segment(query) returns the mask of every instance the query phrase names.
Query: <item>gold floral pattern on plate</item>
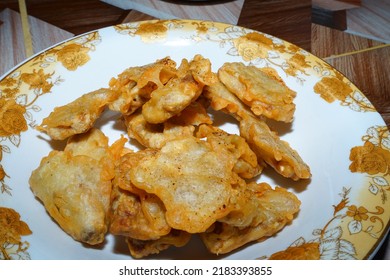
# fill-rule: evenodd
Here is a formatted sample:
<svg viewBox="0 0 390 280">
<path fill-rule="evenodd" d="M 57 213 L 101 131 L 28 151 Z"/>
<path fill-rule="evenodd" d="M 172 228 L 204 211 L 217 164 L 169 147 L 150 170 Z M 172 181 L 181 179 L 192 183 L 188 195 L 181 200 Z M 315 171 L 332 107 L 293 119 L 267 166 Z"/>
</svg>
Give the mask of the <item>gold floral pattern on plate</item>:
<svg viewBox="0 0 390 280">
<path fill-rule="evenodd" d="M 166 41 L 170 30 L 184 30 L 195 31 L 199 34 L 208 34 L 209 32 L 219 30 L 215 28 L 220 24 L 206 21 L 188 21 L 178 20 L 172 19 L 174 20 L 153 20 L 140 22 L 126 23 L 114 26 L 115 31 L 123 35 L 127 35 L 132 37 L 139 36 L 143 42 L 148 43 L 156 43 Z M 195 36 L 191 39 L 199 42 L 199 39 Z"/>
<path fill-rule="evenodd" d="M 41 229 L 30 223 L 33 233 L 19 215 L 21 207 L 36 207 L 25 202 L 15 201 L 12 190 L 27 187 L 29 174 L 25 175 L 27 186 L 13 186 L 12 167 L 3 159 L 12 157 L 12 151 L 30 143 L 22 140 L 23 135 L 41 121 L 36 115 L 50 112 L 49 105 L 42 105 L 40 97 L 70 86 L 76 82 L 71 93 L 74 98 L 84 93 L 77 91 L 77 78 L 83 83 L 95 73 L 84 73 L 83 69 L 89 65 L 110 77 L 117 75 L 119 69 L 123 70 L 136 59 L 149 62 L 164 55 L 181 56 L 187 58 L 198 52 L 214 61 L 239 61 L 259 67 L 272 67 L 295 88 L 299 95 L 321 105 L 334 108 L 337 100 L 340 106 L 352 109 L 336 111 L 342 116 L 356 113 L 356 123 L 350 125 L 351 131 L 364 129 L 366 133 L 362 138 L 360 133 L 357 141 L 363 140 L 362 145 L 352 144 L 348 146 L 349 157 L 344 176 L 352 178 L 343 185 L 331 186 L 339 195 L 325 206 L 329 214 L 320 217 L 321 224 L 313 229 L 310 224 L 295 237 L 295 231 L 282 241 L 289 247 L 276 253 L 271 245 L 263 258 L 278 259 L 362 259 L 370 257 L 389 227 L 390 155 L 390 139 L 388 130 L 367 98 L 344 76 L 325 62 L 294 45 L 267 34 L 228 24 L 194 20 L 154 20 L 128 23 L 107 28 L 78 37 L 53 47 L 35 56 L 0 80 L 0 194 L 12 207 L 0 207 L 0 259 L 28 259 L 35 256 L 28 251 L 29 243 L 21 238 L 37 241 L 34 237 Z M 67 244 L 74 249 L 76 258 L 83 254 L 83 248 L 74 242 Z M 115 71 L 96 63 L 102 61 L 110 65 L 119 65 Z M 105 258 L 116 258 L 121 257 L 110 251 Z M 297 105 L 298 110 L 305 110 L 301 103 Z M 32 213 L 31 209 L 24 209 L 23 213 Z M 326 127 L 336 129 L 337 123 Z M 27 215 L 23 220 L 32 222 Z M 313 180 L 317 179 L 318 174 L 314 173 Z M 306 188 L 322 187 L 310 185 Z M 55 224 L 45 225 L 56 228 Z M 258 258 L 253 254 L 248 258 Z M 326 109 L 322 113 L 327 117 Z M 105 48 L 106 52 L 98 52 Z M 33 204 L 37 201 L 28 201 Z"/>
<path fill-rule="evenodd" d="M 28 127 L 34 128 L 36 124 L 33 113 L 41 111 L 41 107 L 35 104 L 39 97 L 52 91 L 53 86 L 57 86 L 64 81 L 60 76 L 56 76 L 56 66 L 58 62 L 65 68 L 70 71 L 74 71 L 88 62 L 90 59 L 88 52 L 94 50 L 96 46 L 100 41 L 100 37 L 98 32 L 93 32 L 69 41 L 39 54 L 28 61 L 24 64 L 13 71 L 7 76 L 0 81 L 0 195 L 12 195 L 12 187 L 5 181 L 11 179 L 7 172 L 2 164 L 4 154 L 11 154 L 12 147 L 17 148 L 20 146 L 23 132 L 27 131 Z M 19 220 L 21 215 L 13 209 L 0 207 L 0 259 L 29 259 L 29 255 L 27 251 L 29 244 L 21 241 L 21 236 L 31 234 L 31 232 L 27 224 Z"/>
<path fill-rule="evenodd" d="M 352 110 L 365 112 L 367 111 L 376 112 L 375 108 L 362 92 L 357 89 L 351 82 L 340 73 L 328 64 L 295 45 L 270 35 L 240 27 L 219 23 L 204 21 L 155 20 L 138 23 L 131 23 L 118 25 L 114 27 L 118 33 L 129 35 L 133 37 L 140 36 L 142 41 L 149 43 L 155 43 L 167 40 L 168 30 L 182 30 L 193 29 L 196 33 L 191 35 L 190 39 L 197 43 L 205 41 L 211 41 L 219 44 L 223 47 L 229 45 L 227 52 L 228 55 L 241 57 L 247 63 L 261 67 L 276 67 L 285 72 L 285 75 L 295 77 L 300 83 L 304 83 L 308 75 L 313 72 L 320 75 L 323 78 L 314 85 L 314 91 L 329 103 L 339 100 L 341 105 L 351 108 Z"/>
<path fill-rule="evenodd" d="M 33 58 L 32 62 L 32 66 L 37 65 L 42 68 L 47 68 L 52 64 L 59 63 L 69 71 L 75 71 L 80 67 L 86 64 L 90 59 L 89 52 L 94 51 L 97 45 L 101 42 L 101 38 L 98 32 L 92 32 L 85 35 L 59 45 L 48 50 Z"/>
<path fill-rule="evenodd" d="M 5 178 L 8 177 L 6 172 L 1 164 L 3 153 L 11 153 L 11 149 L 9 145 L 1 143 L 9 141 L 13 146 L 18 147 L 21 141 L 21 132 L 26 131 L 28 126 L 35 127 L 36 123 L 32 114 L 41 110 L 40 106 L 34 104 L 39 97 L 52 91 L 53 86 L 58 85 L 64 81 L 60 76 L 56 76 L 55 64 L 59 63 L 69 71 L 74 71 L 89 61 L 88 52 L 94 50 L 101 39 L 98 32 L 93 32 L 77 38 L 43 52 L 34 57 L 0 81 L 0 179 L 1 194 L 6 193 L 11 195 L 11 187 L 5 183 Z"/>
<path fill-rule="evenodd" d="M 388 128 L 385 126 L 377 126 L 375 127 L 371 127 L 367 130 L 367 134 L 361 138 L 365 144 L 362 146 L 358 146 L 351 149 L 350 155 L 350 159 L 352 162 L 349 169 L 354 172 L 366 173 L 370 175 L 377 175 L 374 177 L 377 185 L 390 186 L 384 177 L 390 174 L 390 136 Z"/>
<path fill-rule="evenodd" d="M 291 259 L 315 259 L 348 260 L 366 258 L 367 256 L 356 247 L 354 241 L 356 238 L 352 235 L 363 234 L 368 234 L 373 240 L 367 240 L 366 243 L 375 243 L 383 233 L 384 227 L 384 221 L 381 217 L 384 213 L 384 208 L 380 206 L 376 206 L 374 210 L 369 210 L 364 206 L 358 206 L 349 202 L 349 195 L 352 188 L 343 188 L 340 201 L 337 205 L 333 205 L 334 211 L 333 215 L 322 229 L 314 229 L 312 233 L 314 237 L 307 241 L 302 237 L 294 241 L 285 251 L 281 251 L 271 255 L 270 259 L 286 259 L 287 255 Z M 344 228 L 343 224 L 347 224 L 347 229 Z"/>
<path fill-rule="evenodd" d="M 28 235 L 32 233 L 30 229 L 26 223 L 20 220 L 20 216 L 15 210 L 8 208 L 0 207 L 0 259 L 6 260 L 15 259 L 31 259 L 27 251 L 29 244 L 27 241 L 21 242 L 21 236 Z"/>
<path fill-rule="evenodd" d="M 314 92 L 318 94 L 326 101 L 330 103 L 339 100 L 341 105 L 348 107 L 354 111 L 363 112 L 377 112 L 371 102 L 366 98 L 362 92 L 345 77 L 339 72 L 330 66 L 330 65 L 323 62 L 318 59 L 317 64 L 312 68 L 323 78 L 314 85 Z"/>
<path fill-rule="evenodd" d="M 368 178 L 367 183 L 367 188 L 364 188 L 361 194 L 365 199 L 361 201 L 350 202 L 350 195 L 355 187 L 343 187 L 339 195 L 341 198 L 337 205 L 333 205 L 333 215 L 324 226 L 323 228 L 313 230 L 312 235 L 315 237 L 307 241 L 302 236 L 294 241 L 286 250 L 275 253 L 269 259 L 317 259 L 333 259 L 335 260 L 367 258 L 367 249 L 375 245 L 386 232 L 386 221 L 390 219 L 388 193 L 390 190 L 390 186 L 389 182 L 390 178 L 390 135 L 387 126 L 375 126 L 367 129 L 367 134 L 362 137 L 365 145 L 353 147 L 350 152 L 350 158 L 351 162 L 350 167 L 351 172 L 355 172 L 366 173 Z M 359 237 L 365 241 L 363 244 L 358 241 Z M 358 248 L 353 244 L 360 244 Z M 365 238 L 360 236 L 365 234 Z"/>
</svg>

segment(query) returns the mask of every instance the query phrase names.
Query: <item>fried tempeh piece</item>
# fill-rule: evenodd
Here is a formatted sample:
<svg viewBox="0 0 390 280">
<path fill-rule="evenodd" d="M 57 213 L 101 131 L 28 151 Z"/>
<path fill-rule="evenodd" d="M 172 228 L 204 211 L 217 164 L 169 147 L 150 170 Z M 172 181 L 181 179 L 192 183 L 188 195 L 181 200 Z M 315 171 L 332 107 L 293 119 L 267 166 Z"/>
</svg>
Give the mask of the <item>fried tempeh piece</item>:
<svg viewBox="0 0 390 280">
<path fill-rule="evenodd" d="M 162 87 L 173 77 L 177 76 L 176 63 L 168 57 L 166 57 L 153 63 L 142 66 L 130 67 L 118 75 L 117 78 L 112 78 L 109 84 L 111 90 L 117 92 L 118 98 L 109 104 L 110 109 L 121 113 L 125 115 L 131 114 L 139 108 L 146 102 L 149 100 L 151 92 L 156 89 Z"/>
<path fill-rule="evenodd" d="M 178 247 L 182 247 L 186 245 L 189 241 L 192 235 L 183 231 L 176 230 L 172 230 L 170 233 L 156 240 L 149 240 L 145 241 L 129 238 L 126 239 L 131 255 L 136 258 L 140 258 L 145 257 L 152 254 L 157 254 L 164 250 L 165 250 L 172 246 Z"/>
<path fill-rule="evenodd" d="M 235 172 L 243 178 L 250 179 L 256 176 L 262 172 L 263 166 L 260 166 L 258 163 L 256 154 L 251 150 L 248 144 L 245 139 L 238 135 L 228 133 L 216 127 L 209 125 L 201 125 L 198 131 L 196 136 L 199 138 L 207 137 L 207 141 L 212 145 L 214 150 L 216 151 L 220 149 L 227 150 L 232 153 L 232 154 L 237 160 L 234 166 L 233 171 Z"/>
<path fill-rule="evenodd" d="M 143 159 L 155 156 L 159 149 L 143 149 L 136 152 L 130 150 L 121 156 L 116 163 L 115 168 L 115 177 L 113 181 L 113 184 L 124 190 L 130 191 L 131 193 L 138 194 L 143 194 L 145 190 L 141 190 L 132 184 L 129 171 L 143 161 Z"/>
<path fill-rule="evenodd" d="M 305 163 L 297 152 L 290 147 L 289 143 L 280 139 L 275 132 L 271 131 L 267 124 L 263 121 L 249 115 L 240 121 L 240 135 L 245 138 L 253 151 L 269 165 L 275 169 L 278 173 L 287 178 L 290 178 L 294 180 L 307 179 L 311 177 L 310 167 Z"/>
<path fill-rule="evenodd" d="M 199 56 L 195 56 L 194 59 L 189 62 L 184 58 L 178 69 L 178 76 L 171 79 L 164 87 L 154 90 L 151 94 L 150 100 L 145 103 L 142 108 L 142 112 L 147 122 L 156 124 L 161 123 L 178 114 L 199 97 L 205 84 L 211 84 L 215 82 L 216 78 L 215 74 L 211 72 L 211 65 L 209 60 Z"/>
<path fill-rule="evenodd" d="M 222 254 L 227 253 L 248 243 L 257 240 L 263 239 L 273 235 L 282 229 L 287 223 L 291 222 L 295 215 L 299 210 L 300 202 L 296 196 L 283 188 L 277 187 L 273 190 L 268 184 L 264 183 L 258 184 L 252 183 L 248 185 L 248 189 L 257 200 L 258 202 L 257 216 L 255 219 L 256 222 L 246 227 L 240 227 L 234 226 L 221 222 L 217 222 L 210 230 L 200 234 L 202 240 L 210 252 L 217 254 Z"/>
<path fill-rule="evenodd" d="M 63 140 L 73 135 L 83 133 L 89 130 L 93 125 L 97 118 L 101 115 L 107 104 L 116 98 L 116 94 L 115 92 L 105 88 L 101 88 L 101 89 L 85 94 L 70 103 L 66 105 L 54 108 L 54 110 L 48 117 L 44 118 L 41 125 L 36 127 L 39 130 L 45 132 L 54 140 Z"/>
<path fill-rule="evenodd" d="M 137 152 L 129 152 L 122 156 L 117 163 L 115 170 L 115 177 L 113 181 L 113 189 L 111 197 L 110 228 L 111 233 L 141 240 L 154 240 L 169 233 L 172 228 L 166 223 L 165 214 L 166 210 L 161 200 L 155 195 L 146 193 L 145 191 L 137 188 L 131 183 L 129 175 L 129 170 L 145 157 L 155 154 L 155 151 L 148 149 Z"/>
<path fill-rule="evenodd" d="M 87 139 L 83 140 L 78 148 L 76 142 L 71 141 L 70 147 L 64 151 L 53 151 L 47 156 L 42 159 L 39 167 L 32 172 L 29 182 L 34 195 L 42 201 L 46 209 L 53 219 L 59 224 L 61 228 L 76 240 L 93 245 L 103 242 L 106 233 L 108 229 L 108 213 L 110 206 L 111 182 L 114 176 L 112 157 L 110 150 L 107 144 L 107 138 L 99 130 L 94 130 L 88 133 L 93 134 L 92 141 L 98 143 L 95 147 L 98 151 L 91 156 L 87 155 L 89 149 L 85 149 L 86 142 L 92 142 Z"/>
<path fill-rule="evenodd" d="M 293 102 L 297 92 L 290 90 L 274 69 L 270 68 L 258 68 L 254 66 L 245 66 L 243 63 L 237 62 L 225 63 L 218 71 L 218 75 L 222 83 L 244 103 L 249 106 L 255 115 L 263 115 L 266 117 L 279 121 L 288 122 L 292 121 L 295 109 L 295 105 Z"/>
<path fill-rule="evenodd" d="M 236 180 L 235 174 L 232 170 L 236 161 L 229 151 L 221 153 L 214 151 L 210 144 L 194 137 L 190 137 L 178 140 L 173 140 L 167 143 L 153 156 L 144 159 L 130 170 L 131 181 L 136 187 L 158 196 L 163 202 L 167 210 L 166 215 L 166 220 L 171 227 L 193 233 L 201 232 L 205 230 L 218 219 L 228 214 L 230 210 L 229 203 L 232 192 L 232 185 Z"/>
<path fill-rule="evenodd" d="M 203 94 L 206 98 L 210 100 L 210 104 L 213 109 L 217 111 L 221 111 L 227 114 L 232 115 L 235 119 L 239 121 L 242 117 L 247 114 L 252 114 L 249 110 L 233 93 L 229 91 L 223 83 L 218 80 L 215 84 L 209 86 L 205 86 L 204 91 L 203 89 Z"/>
<path fill-rule="evenodd" d="M 110 233 L 141 240 L 155 240 L 169 233 L 172 228 L 166 223 L 165 216 L 165 207 L 159 198 L 152 194 L 148 194 L 144 191 L 142 195 L 135 194 L 119 188 L 118 186 L 114 186 L 112 193 L 111 211 L 110 218 Z"/>
<path fill-rule="evenodd" d="M 127 128 L 127 131 L 130 138 L 135 139 L 141 144 L 146 147 L 151 148 L 160 148 L 167 142 L 174 139 L 184 138 L 190 136 L 192 136 L 195 128 L 191 125 L 183 126 L 174 124 L 167 121 L 162 124 L 152 124 L 147 122 L 141 112 L 136 112 L 129 116 L 124 116 L 124 121 Z"/>
<path fill-rule="evenodd" d="M 268 164 L 272 167 L 279 173 L 285 177 L 295 180 L 302 179 L 306 179 L 311 177 L 310 168 L 302 159 L 296 151 L 290 147 L 288 143 L 280 139 L 278 135 L 270 129 L 266 123 L 260 118 L 253 115 L 251 111 L 221 83 L 205 87 L 204 95 L 211 100 L 211 107 L 217 110 L 221 110 L 235 117 L 239 121 L 241 137 L 245 138 L 251 148 L 257 156 L 260 165 Z"/>
<path fill-rule="evenodd" d="M 211 124 L 212 121 L 206 110 L 200 102 L 193 102 L 188 106 L 178 115 L 173 117 L 161 124 L 151 124 L 146 121 L 143 114 L 139 111 L 136 112 L 128 116 L 123 116 L 129 137 L 135 139 L 144 146 L 150 148 L 160 148 L 167 142 L 174 139 L 187 138 L 185 137 L 193 136 L 196 126 L 203 123 Z"/>
</svg>

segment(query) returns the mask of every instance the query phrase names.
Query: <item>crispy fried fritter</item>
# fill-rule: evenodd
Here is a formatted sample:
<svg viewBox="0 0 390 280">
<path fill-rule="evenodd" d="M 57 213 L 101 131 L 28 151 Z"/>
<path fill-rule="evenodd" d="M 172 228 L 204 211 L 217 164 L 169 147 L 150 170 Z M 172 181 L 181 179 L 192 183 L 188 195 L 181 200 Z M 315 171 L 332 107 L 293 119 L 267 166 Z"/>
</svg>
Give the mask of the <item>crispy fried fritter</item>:
<svg viewBox="0 0 390 280">
<path fill-rule="evenodd" d="M 136 112 L 129 116 L 124 116 L 125 123 L 129 137 L 135 139 L 144 146 L 150 148 L 160 148 L 167 142 L 174 139 L 178 139 L 187 137 L 192 136 L 195 129 L 195 127 L 191 125 L 177 125 L 169 121 L 167 121 L 162 124 L 153 124 L 149 123 L 145 120 L 144 115 L 140 112 Z"/>
<path fill-rule="evenodd" d="M 183 59 L 179 67 L 168 57 L 147 65 L 128 68 L 109 82 L 110 87 L 86 94 L 67 105 L 55 109 L 37 128 L 56 139 L 69 138 L 64 151 L 54 151 L 42 160 L 40 166 L 32 172 L 29 183 L 33 192 L 43 203 L 49 213 L 67 233 L 75 239 L 92 245 L 102 243 L 108 230 L 113 234 L 123 236 L 133 257 L 138 258 L 158 253 L 172 246 L 183 247 L 190 239 L 192 233 L 199 233 L 209 251 L 216 254 L 227 253 L 247 243 L 273 235 L 291 221 L 299 210 L 300 202 L 295 195 L 279 187 L 273 189 L 266 183 L 248 183 L 268 164 L 283 176 L 296 180 L 311 177 L 310 169 L 295 151 L 272 131 L 265 122 L 266 117 L 285 122 L 292 122 L 295 107 L 293 100 L 297 94 L 288 88 L 275 70 L 268 68 L 258 68 L 240 63 L 225 63 L 216 74 L 212 72 L 211 62 L 200 55 L 195 55 L 191 61 Z M 146 148 L 136 152 L 124 147 L 128 140 L 122 137 L 109 147 L 108 138 L 99 130 L 92 127 L 106 106 L 122 114 L 130 137 L 140 142 Z M 240 136 L 228 133 L 212 125 L 213 121 L 207 110 L 210 104 L 213 109 L 232 115 L 239 123 Z"/>
<path fill-rule="evenodd" d="M 115 235 L 120 235 L 141 240 L 154 240 L 169 233 L 172 228 L 166 223 L 165 216 L 165 208 L 162 202 L 157 196 L 143 192 L 142 196 L 119 188 L 118 186 L 114 186 L 112 194 L 110 221 L 110 232 Z"/>
<path fill-rule="evenodd" d="M 310 167 L 305 163 L 297 152 L 291 148 L 288 142 L 281 140 L 275 132 L 271 131 L 267 124 L 263 121 L 252 116 L 248 116 L 240 121 L 240 135 L 245 138 L 250 146 L 257 156 L 263 160 L 269 165 L 273 167 L 277 172 L 287 178 L 290 178 L 294 180 L 307 179 L 311 177 Z"/>
<path fill-rule="evenodd" d="M 223 84 L 242 101 L 250 107 L 254 114 L 258 115 L 262 115 L 275 120 L 287 122 L 291 122 L 295 111 L 295 105 L 293 101 L 297 93 L 289 89 L 274 69 L 270 68 L 258 68 L 254 66 L 245 66 L 243 63 L 237 62 L 225 63 L 218 71 L 218 75 Z"/>
<path fill-rule="evenodd" d="M 103 132 L 96 128 L 92 128 L 86 133 L 75 135 L 69 138 L 65 147 L 64 150 L 65 151 L 71 152 L 73 156 L 80 155 L 84 155 L 89 156 L 99 161 L 100 160 L 106 157 L 109 151 L 109 147 L 108 143 L 109 139 L 105 136 Z"/>
<path fill-rule="evenodd" d="M 117 160 L 115 167 L 115 177 L 113 181 L 113 184 L 124 190 L 130 191 L 132 193 L 136 194 L 141 195 L 145 193 L 145 191 L 138 188 L 132 184 L 129 171 L 142 162 L 144 158 L 153 157 L 159 151 L 156 149 L 144 149 L 136 152 L 130 151 L 126 153 Z"/>
<path fill-rule="evenodd" d="M 195 130 L 195 126 L 204 123 L 213 123 L 210 117 L 207 113 L 204 107 L 197 102 L 194 102 L 187 107 L 177 116 L 175 116 L 166 121 L 162 124 L 151 124 L 146 121 L 143 114 L 139 111 L 136 112 L 128 116 L 123 116 L 129 137 L 135 139 L 144 146 L 150 148 L 160 148 L 167 142 L 171 140 L 185 138 L 193 135 Z"/>
<path fill-rule="evenodd" d="M 141 258 L 153 254 L 157 254 L 164 250 L 168 249 L 170 246 L 181 247 L 187 244 L 191 238 L 191 234 L 183 231 L 176 230 L 172 230 L 170 233 L 156 240 L 151 240 L 145 241 L 129 238 L 126 239 L 131 255 L 136 258 Z"/>
<path fill-rule="evenodd" d="M 208 103 L 208 99 L 200 97 L 195 101 L 190 104 L 182 111 L 177 115 L 169 119 L 168 121 L 175 124 L 184 126 L 189 125 L 198 126 L 202 124 L 212 124 L 212 120 L 210 116 L 207 112 Z"/>
<path fill-rule="evenodd" d="M 150 149 L 147 149 L 136 152 L 128 152 L 119 159 L 116 165 L 115 172 L 115 177 L 113 181 L 113 190 L 111 198 L 110 232 L 116 235 L 121 235 L 142 240 L 153 240 L 169 233 L 171 228 L 167 223 L 165 219 L 165 207 L 159 198 L 155 195 L 146 193 L 145 191 L 137 188 L 131 183 L 129 173 L 130 169 L 137 165 L 143 158 L 154 155 L 157 151 Z"/>
<path fill-rule="evenodd" d="M 263 239 L 273 235 L 279 231 L 288 223 L 293 219 L 295 214 L 299 211 L 300 202 L 296 196 L 283 188 L 278 187 L 273 190 L 268 184 L 264 183 L 258 184 L 253 183 L 248 186 L 248 190 L 251 191 L 253 197 L 258 200 L 258 206 L 256 222 L 246 227 L 239 227 L 220 222 L 218 222 L 208 231 L 200 234 L 202 240 L 210 252 L 217 254 L 222 254 L 227 253 L 248 243 L 257 240 Z"/>
<path fill-rule="evenodd" d="M 231 195 L 232 182 L 235 178 L 232 170 L 235 163 L 234 157 L 227 151 L 220 153 L 213 151 L 211 144 L 193 137 L 183 139 L 173 140 L 164 145 L 156 155 L 144 159 L 136 166 L 130 170 L 131 181 L 136 187 L 157 195 L 163 202 L 167 210 L 166 215 L 167 222 L 171 227 L 192 233 L 201 232 L 205 230 L 218 219 L 226 215 L 229 210 L 229 202 Z"/>
<path fill-rule="evenodd" d="M 203 95 L 210 100 L 210 104 L 213 109 L 218 111 L 222 111 L 233 116 L 239 121 L 242 117 L 242 116 L 247 114 L 251 114 L 250 110 L 231 92 L 230 92 L 223 83 L 219 81 L 214 84 L 209 86 L 205 86 L 203 91 Z"/>
<path fill-rule="evenodd" d="M 101 166 L 103 171 L 102 175 L 106 178 L 114 178 L 114 170 L 115 158 L 119 156 L 113 154 L 116 152 L 111 148 L 118 143 L 123 149 L 124 141 L 119 140 L 114 144 L 110 147 L 108 142 L 109 140 L 107 136 L 105 136 L 103 132 L 95 128 L 91 128 L 88 132 L 72 136 L 68 140 L 66 146 L 64 149 L 65 152 L 70 152 L 74 156 L 80 155 L 84 155 L 93 158 L 98 161 Z"/>
<path fill-rule="evenodd" d="M 258 164 L 257 157 L 255 153 L 251 150 L 248 144 L 245 139 L 238 135 L 228 133 L 216 127 L 209 125 L 201 125 L 197 133 L 197 137 L 200 138 L 207 137 L 207 141 L 212 145 L 214 150 L 217 151 L 220 149 L 227 150 L 232 153 L 232 154 L 237 160 L 233 169 L 237 174 L 244 178 L 249 179 L 254 177 L 261 173 L 263 167 Z"/>
<path fill-rule="evenodd" d="M 128 153 L 132 152 L 132 150 L 126 147 L 125 146 L 128 141 L 129 140 L 122 135 L 121 136 L 121 137 L 114 142 L 109 148 L 110 152 L 112 155 L 115 164 L 122 156 L 123 156 Z"/>
<path fill-rule="evenodd" d="M 66 105 L 54 108 L 54 110 L 48 117 L 44 118 L 41 125 L 36 127 L 39 130 L 45 132 L 54 140 L 63 140 L 73 135 L 83 133 L 89 130 L 93 126 L 95 121 L 102 113 L 108 103 L 114 100 L 117 96 L 115 92 L 108 89 L 103 88 L 83 95 L 72 102 Z"/>
<path fill-rule="evenodd" d="M 205 84 L 210 84 L 216 81 L 216 76 L 211 71 L 210 61 L 200 56 L 196 56 L 193 60 L 189 62 L 184 58 L 178 69 L 178 76 L 171 79 L 168 82 L 164 87 L 154 90 L 151 94 L 150 100 L 145 103 L 142 108 L 142 112 L 147 122 L 156 124 L 161 123 L 178 114 L 199 97 Z"/>
<path fill-rule="evenodd" d="M 62 228 L 75 239 L 92 245 L 103 242 L 108 226 L 108 213 L 110 206 L 111 180 L 114 176 L 113 156 L 109 148 L 107 138 L 100 130 L 92 129 L 85 135 L 71 137 L 64 151 L 53 151 L 41 161 L 40 166 L 32 172 L 29 182 L 33 192 L 43 203 L 46 209 Z"/>
<path fill-rule="evenodd" d="M 261 166 L 267 164 L 274 168 L 279 173 L 285 177 L 295 180 L 302 179 L 306 179 L 311 177 L 310 169 L 297 152 L 286 142 L 280 139 L 278 135 L 270 129 L 266 123 L 260 118 L 252 114 L 239 99 L 235 96 L 221 83 L 205 87 L 205 96 L 211 100 L 211 106 L 216 110 L 221 110 L 233 116 L 239 121 L 240 135 L 245 138 L 251 148 L 255 153 Z"/>
<path fill-rule="evenodd" d="M 189 72 L 185 77 L 171 79 L 164 88 L 157 89 L 151 93 L 151 99 L 145 103 L 142 108 L 142 112 L 147 122 L 156 124 L 161 123 L 178 114 L 201 94 L 202 88 L 193 78 Z"/>
<path fill-rule="evenodd" d="M 189 69 L 191 72 L 195 80 L 199 83 L 203 85 L 211 85 L 218 81 L 216 74 L 212 72 L 210 60 L 205 58 L 200 55 L 195 55 L 192 61 L 190 61 L 189 65 Z"/>
<path fill-rule="evenodd" d="M 259 210 L 261 211 L 258 200 L 249 189 L 245 180 L 237 177 L 237 181 L 234 187 L 233 192 L 230 203 L 231 203 L 231 210 L 228 215 L 217 220 L 228 225 L 240 228 L 256 225 L 258 224 L 259 214 Z"/>
<path fill-rule="evenodd" d="M 164 86 L 170 79 L 176 75 L 176 63 L 168 57 L 166 57 L 153 63 L 142 66 L 131 67 L 119 74 L 117 78 L 112 78 L 109 84 L 111 89 L 117 93 L 118 98 L 109 104 L 109 108 L 114 111 L 120 112 L 125 115 L 131 114 L 132 113 L 143 105 L 150 97 L 151 92 L 156 89 Z"/>
</svg>

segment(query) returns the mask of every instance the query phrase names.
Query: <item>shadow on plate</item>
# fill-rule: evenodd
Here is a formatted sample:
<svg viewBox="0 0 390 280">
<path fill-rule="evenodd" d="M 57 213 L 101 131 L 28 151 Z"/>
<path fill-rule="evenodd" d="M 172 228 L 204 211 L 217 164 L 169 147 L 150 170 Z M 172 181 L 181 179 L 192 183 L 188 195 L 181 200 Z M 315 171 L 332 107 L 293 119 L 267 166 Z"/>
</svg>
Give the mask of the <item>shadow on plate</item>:
<svg viewBox="0 0 390 280">
<path fill-rule="evenodd" d="M 300 193 L 306 190 L 311 181 L 311 179 L 303 179 L 296 181 L 283 177 L 270 167 L 266 167 L 257 179 L 258 182 L 262 182 L 262 178 L 260 177 L 264 176 L 272 180 L 273 182 L 274 183 L 270 184 L 274 189 L 275 186 L 279 186 L 282 187 L 286 189 L 293 189 L 296 193 Z"/>
<path fill-rule="evenodd" d="M 208 251 L 198 235 L 194 234 L 186 245 L 182 247 L 176 247 L 172 246 L 158 254 L 153 254 L 146 257 L 142 258 L 142 260 L 169 260 L 173 259 L 178 260 L 217 260 L 225 258 L 230 255 L 251 245 L 252 243 L 245 245 L 227 254 L 219 255 L 212 254 Z M 124 237 L 120 236 L 115 236 L 114 254 L 128 255 L 130 260 L 132 258 L 129 251 Z"/>
</svg>

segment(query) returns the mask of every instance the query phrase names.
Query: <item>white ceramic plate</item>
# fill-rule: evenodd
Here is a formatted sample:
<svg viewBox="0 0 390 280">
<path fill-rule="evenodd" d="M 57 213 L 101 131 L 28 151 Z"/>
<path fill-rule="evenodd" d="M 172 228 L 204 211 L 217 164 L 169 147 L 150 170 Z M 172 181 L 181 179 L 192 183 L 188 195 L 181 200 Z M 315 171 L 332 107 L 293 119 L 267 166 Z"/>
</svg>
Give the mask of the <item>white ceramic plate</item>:
<svg viewBox="0 0 390 280">
<path fill-rule="evenodd" d="M 129 259 L 130 255 L 122 239 L 108 235 L 104 245 L 97 247 L 89 247 L 75 241 L 61 230 L 45 211 L 44 207 L 32 194 L 28 182 L 31 171 L 37 168 L 42 157 L 48 154 L 51 149 L 61 149 L 64 143 L 50 142 L 47 135 L 37 132 L 34 127 L 57 106 L 65 104 L 85 93 L 108 85 L 108 81 L 129 66 L 145 65 L 168 55 L 179 63 L 182 58 L 191 59 L 196 53 L 210 59 L 215 71 L 225 62 L 240 61 L 260 67 L 273 67 L 290 87 L 297 92 L 295 119 L 291 125 L 271 123 L 282 138 L 298 151 L 311 168 L 313 178 L 309 181 L 294 182 L 283 178 L 268 170 L 258 179 L 273 185 L 280 185 L 295 193 L 302 202 L 301 210 L 293 222 L 276 235 L 262 242 L 252 243 L 227 255 L 214 256 L 208 253 L 197 238 L 193 238 L 188 245 L 182 248 L 172 248 L 151 258 L 175 259 L 210 258 L 245 259 L 269 258 L 273 253 L 281 251 L 287 257 L 289 247 L 300 247 L 304 252 L 306 243 L 318 243 L 320 259 L 359 259 L 370 258 L 389 228 L 390 136 L 386 125 L 367 98 L 347 79 L 326 63 L 294 45 L 274 37 L 243 28 L 219 23 L 196 21 L 170 20 L 132 23 L 103 29 L 77 37 L 46 50 L 17 67 L 1 79 L 0 86 L 0 247 L 0 259 Z M 115 118 L 106 113 L 99 124 L 112 143 L 124 132 L 118 126 L 114 126 Z M 236 128 L 228 123 L 222 127 L 232 132 Z M 359 172 L 351 172 L 350 165 L 358 166 Z M 356 163 L 355 154 L 359 154 L 361 162 Z M 33 233 L 27 235 L 26 223 Z M 27 125 L 27 131 L 21 131 Z"/>
</svg>

